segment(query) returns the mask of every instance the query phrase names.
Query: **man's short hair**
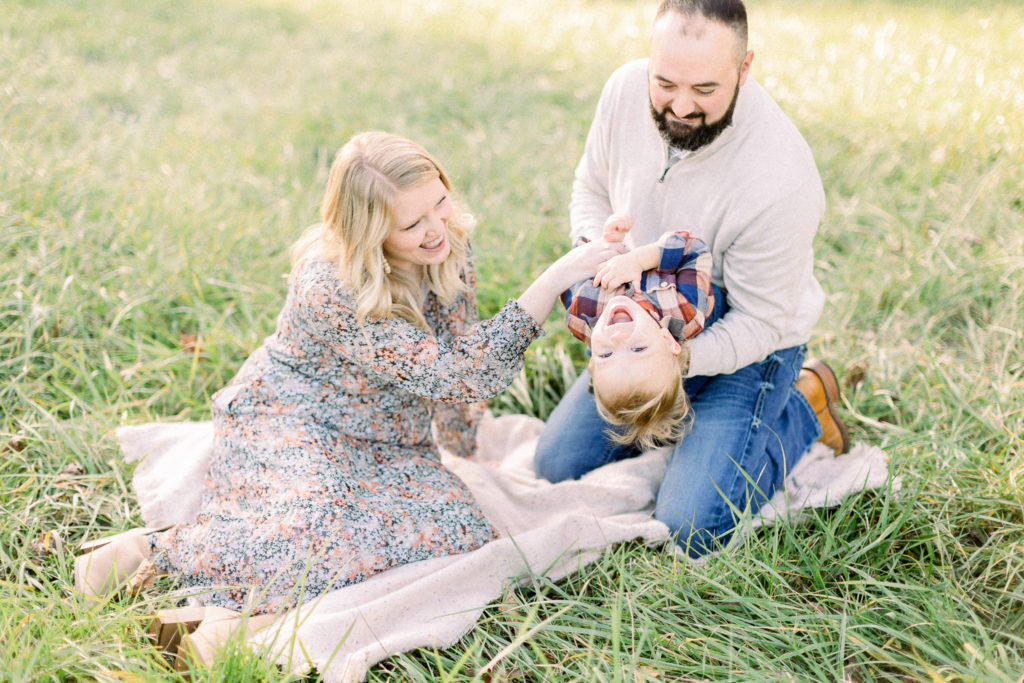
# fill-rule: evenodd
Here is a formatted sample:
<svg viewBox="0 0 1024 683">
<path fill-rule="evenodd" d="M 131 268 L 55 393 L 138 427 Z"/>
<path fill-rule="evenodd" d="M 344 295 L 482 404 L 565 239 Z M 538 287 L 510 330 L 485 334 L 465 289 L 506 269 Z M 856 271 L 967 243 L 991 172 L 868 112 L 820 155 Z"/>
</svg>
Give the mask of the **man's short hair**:
<svg viewBox="0 0 1024 683">
<path fill-rule="evenodd" d="M 661 0 L 655 16 L 655 21 L 668 11 L 673 11 L 686 16 L 696 15 L 726 25 L 738 36 L 742 52 L 746 53 L 748 37 L 748 27 L 746 10 L 742 0 Z"/>
</svg>

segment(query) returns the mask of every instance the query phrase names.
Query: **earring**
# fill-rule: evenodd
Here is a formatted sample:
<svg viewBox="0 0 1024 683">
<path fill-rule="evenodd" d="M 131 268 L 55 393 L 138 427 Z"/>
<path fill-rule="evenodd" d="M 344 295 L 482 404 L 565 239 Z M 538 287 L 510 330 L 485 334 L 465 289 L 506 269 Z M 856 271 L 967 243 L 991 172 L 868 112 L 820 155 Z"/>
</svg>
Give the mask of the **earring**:
<svg viewBox="0 0 1024 683">
<path fill-rule="evenodd" d="M 387 257 L 382 257 L 383 264 L 383 268 L 386 275 L 390 275 L 392 271 L 390 264 L 386 258 Z"/>
</svg>

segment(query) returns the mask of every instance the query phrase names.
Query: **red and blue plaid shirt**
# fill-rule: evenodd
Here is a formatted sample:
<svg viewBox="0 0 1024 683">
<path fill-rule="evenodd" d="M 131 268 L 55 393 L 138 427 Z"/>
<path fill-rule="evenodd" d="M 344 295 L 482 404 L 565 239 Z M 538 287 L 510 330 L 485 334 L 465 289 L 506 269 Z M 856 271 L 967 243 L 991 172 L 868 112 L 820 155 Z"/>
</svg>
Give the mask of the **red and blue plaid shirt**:
<svg viewBox="0 0 1024 683">
<path fill-rule="evenodd" d="M 592 278 L 577 283 L 560 295 L 566 310 L 566 324 L 573 335 L 589 346 L 592 328 L 610 299 L 619 295 L 629 296 L 647 310 L 680 342 L 690 338 L 703 330 L 708 317 L 712 315 L 715 301 L 711 283 L 712 256 L 704 242 L 685 231 L 665 232 L 658 241 L 662 250 L 658 267 L 642 274 L 640 291 L 636 291 L 630 283 L 609 291 L 595 286 Z"/>
</svg>

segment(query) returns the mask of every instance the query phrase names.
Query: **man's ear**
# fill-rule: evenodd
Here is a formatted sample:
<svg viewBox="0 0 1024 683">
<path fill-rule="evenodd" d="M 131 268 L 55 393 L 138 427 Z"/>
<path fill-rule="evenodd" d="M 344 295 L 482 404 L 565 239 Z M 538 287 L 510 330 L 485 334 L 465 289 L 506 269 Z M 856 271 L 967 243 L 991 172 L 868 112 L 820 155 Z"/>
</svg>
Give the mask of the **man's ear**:
<svg viewBox="0 0 1024 683">
<path fill-rule="evenodd" d="M 749 73 L 750 67 L 754 57 L 754 53 L 752 50 L 748 50 L 742 63 L 740 68 L 738 84 L 740 86 L 744 85 L 746 79 Z"/>
</svg>

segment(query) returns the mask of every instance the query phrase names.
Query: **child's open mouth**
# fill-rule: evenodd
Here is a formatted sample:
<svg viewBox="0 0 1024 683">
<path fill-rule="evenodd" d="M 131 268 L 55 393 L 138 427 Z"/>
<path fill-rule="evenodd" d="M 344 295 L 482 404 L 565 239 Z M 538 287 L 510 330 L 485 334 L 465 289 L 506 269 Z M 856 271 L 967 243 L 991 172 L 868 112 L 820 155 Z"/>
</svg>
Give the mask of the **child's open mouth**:
<svg viewBox="0 0 1024 683">
<path fill-rule="evenodd" d="M 612 309 L 610 313 L 608 325 L 612 325 L 620 323 L 625 323 L 632 322 L 633 318 L 626 307 L 620 305 Z"/>
</svg>

